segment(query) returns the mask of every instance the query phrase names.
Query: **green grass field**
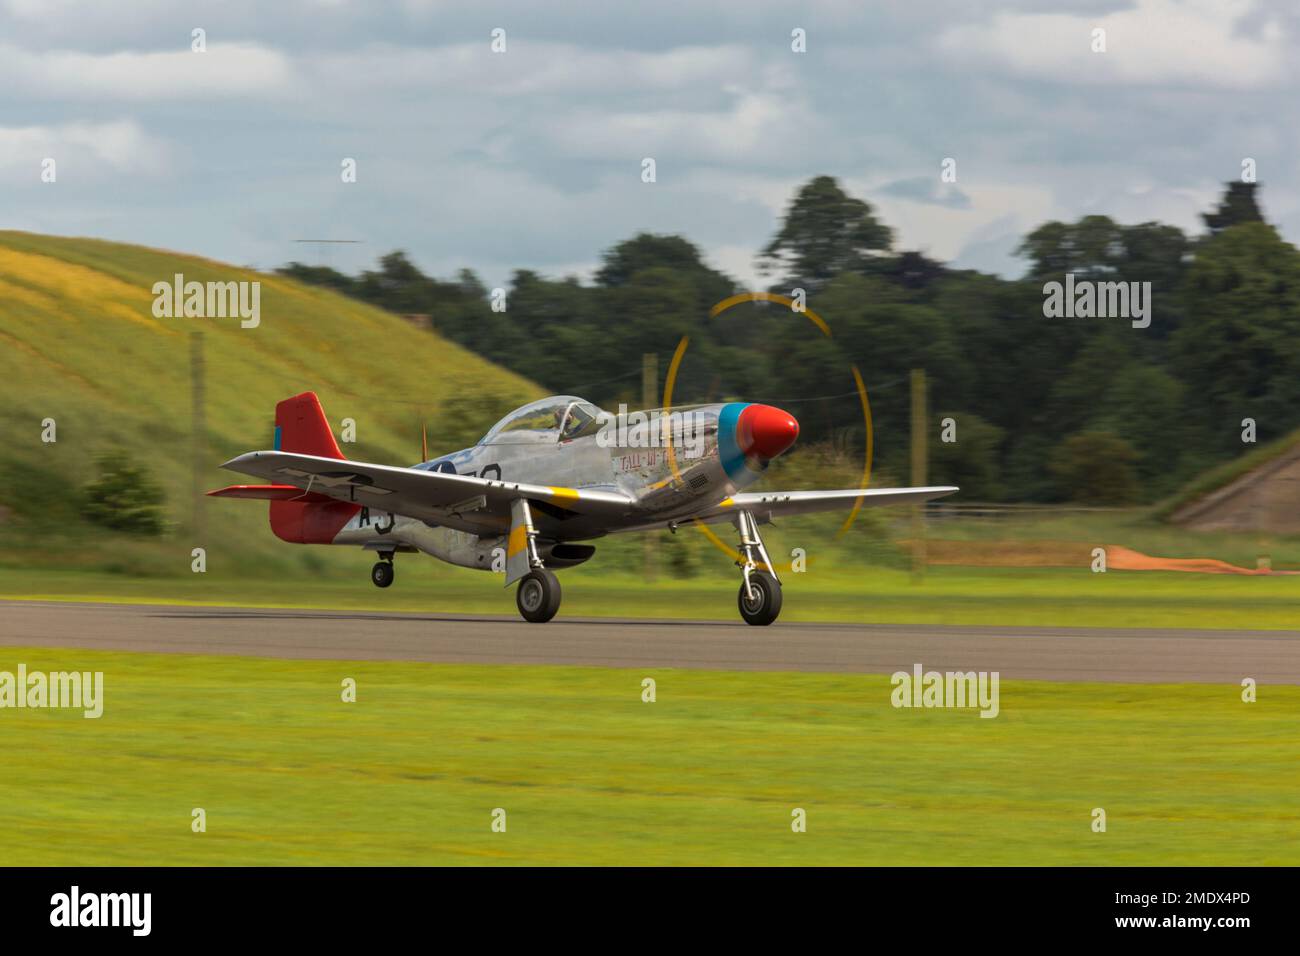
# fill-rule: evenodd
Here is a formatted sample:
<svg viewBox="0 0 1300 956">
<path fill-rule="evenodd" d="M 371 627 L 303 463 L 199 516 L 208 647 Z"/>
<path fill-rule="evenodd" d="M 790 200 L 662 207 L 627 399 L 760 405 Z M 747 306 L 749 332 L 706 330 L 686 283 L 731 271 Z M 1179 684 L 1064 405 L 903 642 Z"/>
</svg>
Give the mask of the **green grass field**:
<svg viewBox="0 0 1300 956">
<path fill-rule="evenodd" d="M 876 623 L 1222 628 L 1297 630 L 1300 577 L 1246 577 L 1155 572 L 1092 572 L 1066 569 L 932 569 L 918 585 L 903 570 L 867 569 L 785 575 L 783 620 Z M 492 575 L 448 567 L 420 556 L 400 556 L 396 584 L 382 592 L 368 582 L 368 560 L 354 553 L 355 571 L 345 576 L 248 579 L 192 574 L 182 577 L 151 578 L 88 572 L 0 569 L 0 598 L 192 604 L 515 615 L 514 596 Z M 560 616 L 627 616 L 639 618 L 736 619 L 736 570 L 723 565 L 688 581 L 660 577 L 650 585 L 637 575 L 585 566 L 560 572 L 565 598 Z"/>
<path fill-rule="evenodd" d="M 894 710 L 887 676 L 299 661 L 5 648 L 0 668 L 103 670 L 105 716 L 89 721 L 78 712 L 11 710 L 0 713 L 0 813 L 7 864 L 945 864 L 1300 864 L 1300 687 L 1262 687 L 1257 704 L 1241 703 L 1236 686 L 1003 683 L 998 718 L 981 720 L 973 710 Z M 357 703 L 339 700 L 344 677 L 358 681 Z M 207 833 L 191 833 L 191 810 L 206 810 Z M 791 832 L 791 810 L 807 812 L 807 833 Z M 644 677 L 657 680 L 657 702 L 640 700 Z M 490 831 L 493 809 L 506 810 L 507 832 Z M 1107 833 L 1092 832 L 1092 810 L 1107 813 Z"/>
</svg>

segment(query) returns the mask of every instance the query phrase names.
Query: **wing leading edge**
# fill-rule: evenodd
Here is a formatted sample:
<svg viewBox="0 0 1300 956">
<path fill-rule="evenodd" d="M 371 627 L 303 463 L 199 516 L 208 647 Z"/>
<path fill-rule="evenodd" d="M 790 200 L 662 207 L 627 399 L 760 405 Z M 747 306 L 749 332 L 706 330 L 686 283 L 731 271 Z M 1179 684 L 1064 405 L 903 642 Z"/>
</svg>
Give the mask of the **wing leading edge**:
<svg viewBox="0 0 1300 956">
<path fill-rule="evenodd" d="M 777 517 L 850 508 L 860 499 L 862 507 L 870 507 L 924 502 L 949 495 L 959 490 L 956 486 L 931 486 L 927 487 L 797 491 L 736 494 L 697 516 L 700 521 L 711 522 L 729 519 L 740 511 L 749 511 L 762 523 Z"/>
</svg>

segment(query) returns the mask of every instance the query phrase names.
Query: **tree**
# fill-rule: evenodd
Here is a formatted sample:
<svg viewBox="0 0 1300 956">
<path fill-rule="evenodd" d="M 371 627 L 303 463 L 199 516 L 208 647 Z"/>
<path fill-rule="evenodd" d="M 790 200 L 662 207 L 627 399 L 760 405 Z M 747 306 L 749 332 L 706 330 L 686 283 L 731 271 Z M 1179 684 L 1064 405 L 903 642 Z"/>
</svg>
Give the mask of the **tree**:
<svg viewBox="0 0 1300 956">
<path fill-rule="evenodd" d="M 596 290 L 585 288 L 575 279 L 554 280 L 545 278 L 530 270 L 517 270 L 512 279 L 507 311 L 496 318 L 514 323 L 519 341 L 511 353 L 496 353 L 495 359 L 546 386 L 550 391 L 564 393 L 585 390 L 585 384 L 611 378 L 610 366 L 619 364 L 618 351 L 626 348 L 626 344 L 601 326 L 601 319 L 608 320 L 596 307 Z"/>
<path fill-rule="evenodd" d="M 1164 370 L 1135 359 L 1131 359 L 1115 367 L 1087 425 L 1087 431 L 1111 432 L 1130 444 L 1138 455 L 1134 466 L 1141 481 L 1139 500 L 1150 501 L 1172 491 L 1188 477 L 1184 471 L 1189 433 L 1189 423 L 1182 384 Z"/>
<path fill-rule="evenodd" d="M 883 256 L 866 262 L 866 271 L 883 276 L 892 282 L 910 290 L 925 290 L 947 274 L 947 268 L 943 263 L 929 258 L 919 251 L 904 251 L 895 256 Z"/>
<path fill-rule="evenodd" d="M 845 193 L 834 178 L 820 175 L 801 187 L 786 212 L 781 229 L 761 253 L 760 266 L 765 271 L 782 270 L 786 283 L 815 288 L 841 273 L 863 270 L 873 253 L 890 250 L 892 242 L 891 229 L 876 219 L 872 209 L 868 204 Z"/>
<path fill-rule="evenodd" d="M 1264 218 L 1258 206 L 1255 196 L 1257 184 L 1238 181 L 1229 181 L 1216 211 L 1201 214 L 1212 236 L 1216 235 L 1233 226 L 1250 222 L 1264 222 Z"/>
<path fill-rule="evenodd" d="M 1096 335 L 1080 349 L 1070 364 L 1057 373 L 1045 408 L 1047 420 L 1051 421 L 1061 433 L 1071 433 L 1082 428 L 1091 421 L 1104 401 L 1114 376 L 1130 362 L 1130 349 L 1124 337 L 1125 333 L 1121 329 L 1108 335 Z"/>
<path fill-rule="evenodd" d="M 1128 505 L 1137 500 L 1138 485 L 1132 466 L 1138 455 L 1129 443 L 1110 432 L 1086 432 L 1070 436 L 1058 446 L 1049 463 L 1050 470 L 1055 475 L 1061 492 L 1072 501 L 1088 505 Z"/>
<path fill-rule="evenodd" d="M 1048 222 L 1028 234 L 1017 248 L 1016 254 L 1031 261 L 1029 276 L 1058 278 L 1067 273 L 1096 278 L 1123 278 L 1130 281 L 1151 281 L 1155 287 L 1171 288 L 1181 276 L 1190 245 L 1185 235 L 1175 227 L 1152 222 L 1129 226 L 1118 224 L 1105 215 L 1084 216 L 1075 223 Z"/>
<path fill-rule="evenodd" d="M 1189 411 L 1220 454 L 1239 449 L 1238 432 L 1240 420 L 1249 416 L 1266 425 L 1267 432 L 1276 438 L 1300 423 L 1300 293 L 1300 253 L 1267 224 L 1253 221 L 1229 228 L 1201 243 L 1186 279 L 1186 319 L 1172 341 L 1174 369 L 1187 388 Z"/>
<path fill-rule="evenodd" d="M 156 536 L 162 534 L 164 527 L 161 506 L 165 499 L 162 490 L 142 466 L 135 464 L 125 452 L 117 451 L 101 456 L 97 461 L 100 477 L 85 488 L 83 499 L 83 516 L 91 522 L 113 530 L 145 536 Z"/>
<path fill-rule="evenodd" d="M 365 271 L 359 281 L 361 296 L 398 312 L 417 312 L 422 310 L 426 301 L 430 280 L 407 257 L 403 251 L 395 251 L 381 257 L 379 272 Z"/>
<path fill-rule="evenodd" d="M 346 295 L 356 295 L 356 280 L 328 266 L 312 266 L 294 261 L 276 270 L 277 273 L 311 285 L 323 286 Z"/>
<path fill-rule="evenodd" d="M 731 279 L 709 267 L 703 260 L 697 247 L 680 236 L 639 233 L 631 239 L 619 243 L 605 252 L 602 257 L 603 264 L 595 276 L 596 284 L 607 288 L 625 285 L 639 272 L 656 268 L 668 268 L 693 282 L 710 305 L 730 295 L 735 286 Z"/>
<path fill-rule="evenodd" d="M 949 417 L 955 422 L 956 433 L 954 442 L 932 441 L 930 476 L 932 484 L 953 484 L 960 487 L 964 501 L 996 501 L 1004 497 L 1006 489 L 1001 483 L 1000 450 L 1004 434 L 1004 430 L 980 417 L 969 413 L 943 412 L 933 419 L 931 435 L 942 434 L 942 422 Z"/>
<path fill-rule="evenodd" d="M 1037 277 L 1059 277 L 1069 272 L 1084 277 L 1109 277 L 1119 269 L 1126 257 L 1125 229 L 1106 216 L 1092 215 L 1083 217 L 1074 223 L 1048 222 L 1031 232 L 1016 249 L 1016 254 L 1032 261 L 1030 275 Z"/>
</svg>

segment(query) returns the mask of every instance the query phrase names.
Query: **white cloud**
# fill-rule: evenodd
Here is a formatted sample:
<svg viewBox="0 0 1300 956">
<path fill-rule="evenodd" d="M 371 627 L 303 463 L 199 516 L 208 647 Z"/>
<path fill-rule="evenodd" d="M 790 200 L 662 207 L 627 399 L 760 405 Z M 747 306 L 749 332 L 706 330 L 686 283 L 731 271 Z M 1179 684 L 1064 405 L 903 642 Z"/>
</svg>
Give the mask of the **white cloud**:
<svg viewBox="0 0 1300 956">
<path fill-rule="evenodd" d="M 777 217 L 784 215 L 796 191 L 811 176 L 799 174 L 779 176 L 762 175 L 725 167 L 697 168 L 686 177 L 684 184 L 701 195 L 714 194 L 734 202 L 759 206 L 772 216 Z"/>
<path fill-rule="evenodd" d="M 280 52 L 255 44 L 209 42 L 206 53 L 194 53 L 188 47 L 170 52 L 144 52 L 124 51 L 102 54 L 68 51 L 31 52 L 12 46 L 0 45 L 0 83 L 33 98 L 91 100 L 151 100 L 200 99 L 207 97 L 262 97 L 292 90 L 296 83 L 290 61 Z"/>
<path fill-rule="evenodd" d="M 565 0 L 497 16 L 450 0 L 403 0 L 369 6 L 343 0 L 207 0 L 181 11 L 166 0 L 90 5 L 69 0 L 0 0 L 0 181 L 17 186 L 5 215 L 36 230 L 105 235 L 270 266 L 306 252 L 289 239 L 324 235 L 367 241 L 329 251 L 335 265 L 353 270 L 397 246 L 443 275 L 464 264 L 497 284 L 520 266 L 559 276 L 640 230 L 684 235 L 741 282 L 762 285 L 752 265 L 799 186 L 818 174 L 832 174 L 897 230 L 899 246 L 1019 274 L 1007 250 L 1045 219 L 1104 213 L 1126 222 L 1159 219 L 1191 228 L 1246 155 L 1258 159 L 1264 209 L 1290 238 L 1300 234 L 1300 133 L 1285 123 L 1300 38 L 1300 12 L 1258 0 L 1006 0 L 985 6 L 946 0 L 892 7 L 826 0 L 791 22 L 774 0 L 728 0 L 715 7 L 669 0 L 652 8 L 599 8 Z M 899 182 L 935 182 L 943 156 L 957 156 L 969 209 L 948 208 L 897 188 Z M 39 187 L 39 162 L 47 154 L 59 159 L 58 193 Z M 810 53 L 789 52 L 789 29 L 798 21 L 809 29 Z M 189 52 L 191 27 L 208 27 L 208 54 Z M 508 28 L 509 53 L 492 54 L 488 30 Z M 340 182 L 339 160 L 358 158 L 359 183 Z M 658 184 L 639 182 L 643 156 L 658 160 Z M 1106 28 L 1109 53 L 1090 53 L 1091 29 Z"/>
<path fill-rule="evenodd" d="M 1288 52 L 1283 29 L 1276 19 L 1267 20 L 1254 36 L 1242 34 L 1240 26 L 1253 7 L 1253 0 L 1138 0 L 1135 7 L 1102 15 L 1000 13 L 988 24 L 955 26 L 944 31 L 937 40 L 939 51 L 952 57 L 997 63 L 1016 73 L 1074 84 L 1169 84 L 1208 88 L 1251 89 L 1275 85 L 1286 79 Z M 1105 29 L 1106 53 L 1092 52 L 1093 29 Z"/>
<path fill-rule="evenodd" d="M 709 248 L 704 257 L 707 264 L 736 280 L 747 291 L 764 291 L 774 280 L 774 276 L 763 276 L 757 269 L 756 258 L 759 248 L 743 245 L 723 244 Z"/>
<path fill-rule="evenodd" d="M 584 110 L 561 117 L 543 131 L 562 154 L 586 158 L 621 159 L 637 162 L 644 156 L 653 156 L 660 165 L 659 176 L 671 175 L 672 163 L 707 161 L 751 162 L 758 155 L 769 161 L 796 152 L 806 156 L 807 142 L 816 138 L 810 127 L 811 116 L 796 100 L 768 92 L 730 88 L 731 105 L 717 110 L 649 109 L 634 111 L 612 111 Z"/>
<path fill-rule="evenodd" d="M 351 51 L 314 54 L 303 60 L 318 81 L 359 89 L 409 89 L 426 95 L 453 92 L 487 95 L 525 96 L 556 93 L 602 97 L 621 90 L 642 93 L 697 89 L 701 86 L 715 90 L 739 77 L 755 76 L 762 68 L 751 52 L 736 46 L 692 46 L 649 52 L 620 49 L 593 49 L 566 44 L 531 41 L 525 36 L 508 36 L 507 53 L 492 53 L 486 35 L 483 42 L 429 47 L 406 47 L 376 43 Z"/>
<path fill-rule="evenodd" d="M 932 258 L 947 261 L 955 258 L 971 242 L 988 238 L 990 229 L 1022 235 L 1049 219 L 1066 214 L 1057 204 L 1050 189 L 1045 186 L 993 183 L 975 183 L 965 180 L 959 185 L 971 201 L 967 208 L 954 208 L 887 195 L 878 188 L 881 184 L 867 185 L 850 182 L 854 195 L 869 196 L 882 219 L 895 229 L 895 249 L 919 249 Z"/>
<path fill-rule="evenodd" d="M 47 157 L 55 159 L 61 182 L 72 172 L 80 179 L 101 179 L 106 172 L 158 173 L 167 166 L 170 150 L 165 142 L 147 133 L 133 120 L 108 122 L 76 122 L 47 126 L 0 127 L 0 169 L 21 176 L 23 170 L 29 170 L 32 183 L 39 180 L 41 162 Z"/>
</svg>

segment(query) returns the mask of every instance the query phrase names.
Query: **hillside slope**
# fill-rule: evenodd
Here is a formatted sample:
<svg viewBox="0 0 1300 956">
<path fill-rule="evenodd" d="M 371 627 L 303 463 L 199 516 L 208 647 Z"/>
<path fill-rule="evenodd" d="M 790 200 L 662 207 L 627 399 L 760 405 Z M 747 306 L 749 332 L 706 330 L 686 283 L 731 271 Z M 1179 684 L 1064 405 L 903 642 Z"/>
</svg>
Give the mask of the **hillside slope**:
<svg viewBox="0 0 1300 956">
<path fill-rule="evenodd" d="M 341 446 L 349 457 L 406 465 L 419 459 L 420 422 L 428 421 L 430 451 L 447 450 L 451 435 L 440 432 L 438 415 L 452 397 L 481 398 L 481 406 L 501 412 L 541 394 L 536 385 L 388 312 L 275 275 L 258 273 L 191 256 L 117 243 L 0 231 L 0 561 L 102 567 L 149 573 L 188 572 L 190 547 L 206 545 L 213 573 L 239 561 L 243 570 L 318 563 L 329 549 L 292 548 L 274 541 L 262 503 L 208 500 L 205 540 L 197 541 L 192 524 L 191 331 L 203 331 L 206 378 L 204 467 L 198 477 L 205 490 L 242 480 L 216 466 L 236 453 L 272 445 L 274 405 L 280 399 L 309 389 L 318 392 L 336 434 L 344 417 L 356 421 L 356 443 Z M 76 493 L 94 475 L 97 455 L 122 448 L 149 469 L 166 491 L 169 532 L 163 539 L 141 540 L 98 531 L 81 520 Z M 261 282 L 260 325 L 242 329 L 237 318 L 154 318 L 152 286 L 180 272 L 187 280 Z M 57 422 L 57 443 L 42 443 L 41 422 L 48 417 Z"/>
<path fill-rule="evenodd" d="M 1182 527 L 1198 530 L 1268 531 L 1285 534 L 1300 534 L 1297 516 L 1300 497 L 1296 491 L 1296 475 L 1300 460 L 1300 431 L 1294 431 L 1276 440 L 1249 451 L 1198 476 L 1155 509 L 1153 516 Z"/>
</svg>

